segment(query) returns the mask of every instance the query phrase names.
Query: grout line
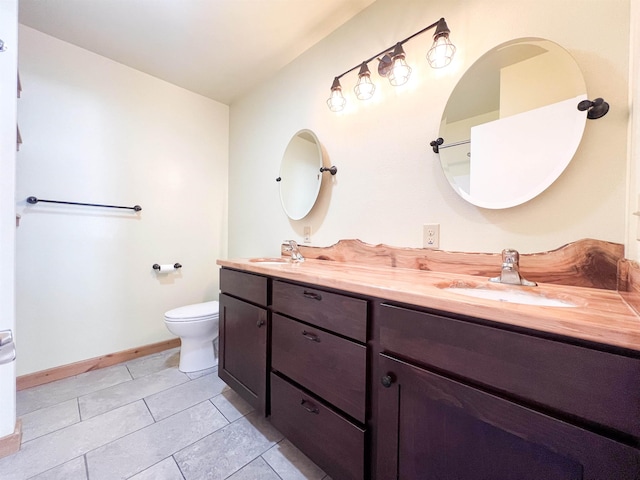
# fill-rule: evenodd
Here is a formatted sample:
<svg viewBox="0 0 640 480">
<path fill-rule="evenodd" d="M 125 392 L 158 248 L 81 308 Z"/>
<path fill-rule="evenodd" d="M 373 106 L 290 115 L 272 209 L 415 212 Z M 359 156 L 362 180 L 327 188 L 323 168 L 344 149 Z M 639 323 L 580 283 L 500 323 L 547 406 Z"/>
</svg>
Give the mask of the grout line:
<svg viewBox="0 0 640 480">
<path fill-rule="evenodd" d="M 260 456 L 265 463 L 274 473 L 278 478 L 282 480 L 282 477 L 277 473 L 273 467 L 263 456 L 266 452 L 267 453 L 272 447 L 270 449 L 264 452 Z M 282 440 L 281 441 L 275 444 L 274 446 L 279 444 Z"/>
<path fill-rule="evenodd" d="M 140 400 L 142 400 L 147 410 L 154 422 L 154 424 L 159 422 L 158 421 L 155 416 L 153 414 L 148 404 L 147 403 L 147 398 L 149 397 L 144 397 Z M 169 418 L 168 416 L 167 418 Z"/>
<path fill-rule="evenodd" d="M 90 480 L 87 458 L 86 457 L 86 453 L 81 457 L 83 457 L 83 461 L 85 469 L 86 476 L 87 480 Z"/>
<path fill-rule="evenodd" d="M 213 406 L 222 416 L 228 423 L 229 424 L 231 424 L 235 422 L 236 421 L 232 421 L 224 415 L 224 413 L 213 403 L 213 399 L 222 394 L 218 394 L 213 397 L 209 398 L 208 400 Z"/>
<path fill-rule="evenodd" d="M 175 453 L 171 455 L 171 457 L 176 465 L 183 479 L 184 480 L 186 480 L 186 477 L 180 466 L 178 462 L 175 458 L 174 456 L 176 452 Z"/>
</svg>

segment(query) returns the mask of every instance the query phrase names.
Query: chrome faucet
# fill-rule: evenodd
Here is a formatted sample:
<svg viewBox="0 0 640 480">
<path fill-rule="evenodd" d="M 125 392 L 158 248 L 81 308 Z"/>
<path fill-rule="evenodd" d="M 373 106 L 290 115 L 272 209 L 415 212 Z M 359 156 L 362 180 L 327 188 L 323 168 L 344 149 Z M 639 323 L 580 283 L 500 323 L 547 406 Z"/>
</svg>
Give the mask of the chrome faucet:
<svg viewBox="0 0 640 480">
<path fill-rule="evenodd" d="M 291 251 L 291 262 L 304 262 L 305 260 L 301 253 L 299 252 L 297 243 L 293 240 L 289 240 L 284 242 L 285 246 L 285 251 Z"/>
<path fill-rule="evenodd" d="M 529 281 L 521 277 L 519 271 L 519 254 L 516 250 L 510 249 L 506 249 L 502 251 L 502 264 L 500 276 L 491 278 L 488 280 L 495 282 L 515 285 L 532 286 L 536 286 L 536 282 Z"/>
</svg>

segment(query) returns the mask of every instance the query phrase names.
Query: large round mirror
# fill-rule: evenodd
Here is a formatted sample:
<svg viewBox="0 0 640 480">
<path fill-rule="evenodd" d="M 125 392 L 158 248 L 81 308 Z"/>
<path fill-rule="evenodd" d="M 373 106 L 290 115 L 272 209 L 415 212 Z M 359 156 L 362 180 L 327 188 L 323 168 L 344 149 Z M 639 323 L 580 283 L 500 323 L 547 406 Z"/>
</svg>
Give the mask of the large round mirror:
<svg viewBox="0 0 640 480">
<path fill-rule="evenodd" d="M 553 42 L 537 38 L 520 38 L 497 46 L 477 60 L 462 77 L 453 91 L 445 108 L 440 127 L 440 144 L 437 148 L 445 175 L 457 193 L 472 204 L 489 209 L 509 208 L 523 203 L 537 196 L 552 184 L 565 169 L 573 157 L 581 140 L 586 120 L 586 112 L 577 110 L 578 103 L 586 98 L 586 85 L 578 65 L 568 52 Z"/>
<path fill-rule="evenodd" d="M 287 216 L 293 220 L 303 219 L 312 209 L 316 201 L 321 186 L 322 174 L 320 169 L 323 165 L 322 160 L 322 150 L 319 140 L 313 132 L 305 129 L 298 132 L 293 136 L 286 149 L 281 163 L 279 179 L 281 204 Z"/>
</svg>

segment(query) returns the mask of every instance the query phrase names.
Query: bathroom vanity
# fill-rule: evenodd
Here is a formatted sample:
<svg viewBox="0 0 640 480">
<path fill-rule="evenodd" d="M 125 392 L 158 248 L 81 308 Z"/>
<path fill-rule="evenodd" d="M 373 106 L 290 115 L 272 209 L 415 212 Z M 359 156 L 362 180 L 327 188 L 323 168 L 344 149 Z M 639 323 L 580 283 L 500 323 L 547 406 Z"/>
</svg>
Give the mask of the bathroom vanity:
<svg viewBox="0 0 640 480">
<path fill-rule="evenodd" d="M 463 296 L 442 287 L 461 284 L 478 286 L 485 279 L 467 275 L 308 259 L 302 263 L 221 259 L 220 334 L 220 377 L 266 416 L 295 445 L 335 479 L 487 479 L 499 480 L 640 479 L 640 319 L 616 291 L 547 284 L 529 288 L 536 295 L 572 302 L 568 308 L 527 305 Z M 498 285 L 486 287 L 507 290 L 521 287 Z"/>
</svg>

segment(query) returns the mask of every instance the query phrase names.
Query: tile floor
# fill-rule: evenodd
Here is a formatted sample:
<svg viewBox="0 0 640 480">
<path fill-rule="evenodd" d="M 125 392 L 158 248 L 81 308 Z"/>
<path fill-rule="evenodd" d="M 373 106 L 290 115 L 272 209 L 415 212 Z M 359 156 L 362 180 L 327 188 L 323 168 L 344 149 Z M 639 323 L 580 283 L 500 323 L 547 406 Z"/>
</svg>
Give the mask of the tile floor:
<svg viewBox="0 0 640 480">
<path fill-rule="evenodd" d="M 5 480 L 31 479 L 38 480 L 197 480 L 201 479 L 258 480 L 330 480 L 326 474 L 299 451 L 223 382 L 217 377 L 217 368 L 186 375 L 178 370 L 179 348 L 163 352 L 18 392 L 17 397 L 17 413 L 23 424 L 23 443 L 19 453 L 0 459 L 0 479 Z"/>
</svg>

